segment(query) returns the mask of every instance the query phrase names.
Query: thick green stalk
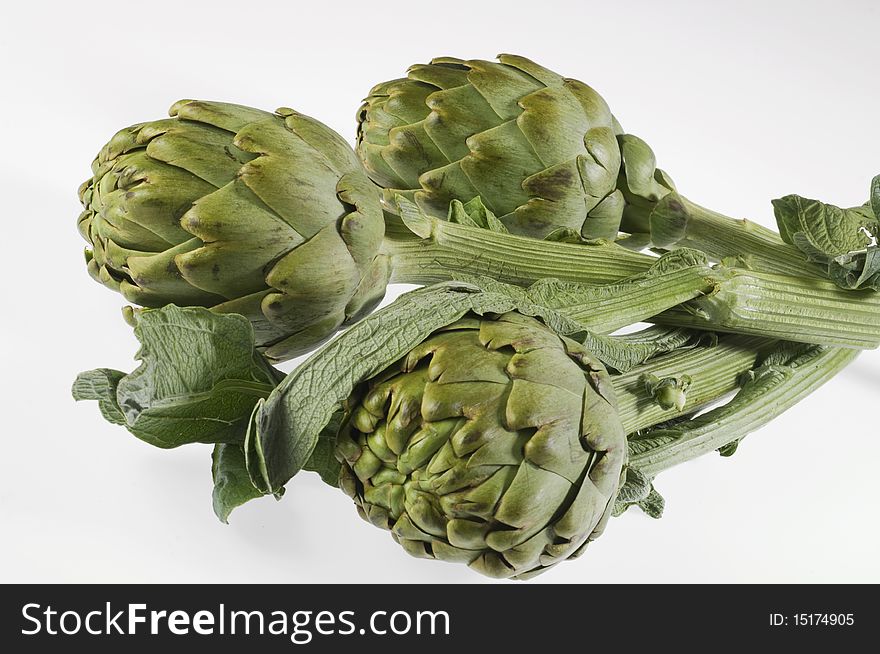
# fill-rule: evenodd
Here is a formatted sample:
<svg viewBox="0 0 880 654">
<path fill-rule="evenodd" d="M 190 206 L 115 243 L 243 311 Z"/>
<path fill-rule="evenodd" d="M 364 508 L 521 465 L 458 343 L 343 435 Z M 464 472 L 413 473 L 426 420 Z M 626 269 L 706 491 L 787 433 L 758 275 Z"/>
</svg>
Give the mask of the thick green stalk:
<svg viewBox="0 0 880 654">
<path fill-rule="evenodd" d="M 679 416 L 688 414 L 737 390 L 742 375 L 753 368 L 765 352 L 773 348 L 776 342 L 771 340 L 744 336 L 727 336 L 721 338 L 715 347 L 703 346 L 678 350 L 666 355 L 657 357 L 625 373 L 612 376 L 612 380 L 618 405 L 618 411 L 626 433 L 632 433 Z M 680 407 L 664 408 L 655 400 L 644 383 L 644 375 L 653 375 L 660 379 L 687 375 L 691 380 L 685 396 L 686 402 Z"/>
<path fill-rule="evenodd" d="M 844 291 L 831 282 L 818 279 L 782 276 L 743 270 L 722 268 L 717 271 L 724 278 L 713 293 L 655 316 L 652 321 L 663 324 L 765 336 L 799 342 L 860 348 L 875 348 L 880 340 L 880 294 L 872 291 Z"/>
<path fill-rule="evenodd" d="M 813 278 L 823 278 L 820 267 L 807 261 L 800 250 L 784 242 L 776 232 L 751 221 L 729 217 L 696 204 L 676 193 L 670 193 L 657 202 L 649 217 L 651 242 L 656 247 L 665 249 L 690 248 L 701 250 L 717 262 L 728 257 L 737 257 L 746 268 L 757 271 Z"/>
<path fill-rule="evenodd" d="M 650 319 L 654 315 L 692 299 L 699 298 L 712 291 L 714 287 L 710 269 L 699 265 L 695 265 L 673 270 L 663 271 L 653 275 L 649 273 L 620 282 L 589 288 L 574 294 L 566 294 L 564 289 L 559 289 L 542 300 L 541 304 L 555 308 L 568 317 L 575 320 L 594 332 L 606 334 L 627 326 Z"/>
<path fill-rule="evenodd" d="M 753 387 L 740 393 L 730 402 L 695 419 L 669 429 L 652 432 L 649 436 L 656 438 L 660 445 L 630 455 L 629 464 L 650 478 L 669 468 L 715 450 L 739 439 L 770 421 L 811 393 L 847 366 L 859 353 L 855 351 L 828 347 L 796 366 L 771 366 L 752 382 Z"/>
<path fill-rule="evenodd" d="M 540 279 L 555 278 L 566 281 L 594 284 L 613 282 L 647 270 L 656 261 L 655 257 L 631 251 L 612 243 L 576 244 L 547 241 L 478 229 L 444 221 L 427 219 L 419 225 L 408 219 L 406 227 L 397 217 L 387 216 L 384 252 L 391 260 L 392 272 L 390 282 L 428 284 L 449 280 L 460 274 L 489 276 L 505 283 L 527 286 Z"/>
<path fill-rule="evenodd" d="M 600 322 L 613 323 L 617 309 L 633 309 L 638 300 L 659 308 L 653 322 L 769 337 L 823 345 L 834 345 L 857 348 L 873 348 L 880 344 L 880 294 L 869 291 L 847 291 L 808 272 L 802 260 L 800 275 L 784 275 L 723 266 L 712 269 L 704 263 L 695 262 L 691 270 L 683 269 L 674 276 L 655 278 L 655 296 L 643 292 L 637 297 L 613 288 L 597 302 L 593 295 L 579 306 L 576 300 L 555 308 L 578 321 L 596 320 L 591 329 L 608 331 Z M 428 284 L 473 275 L 487 276 L 509 284 L 528 286 L 539 280 L 551 278 L 588 285 L 606 284 L 646 273 L 659 259 L 605 242 L 593 244 L 569 244 L 515 236 L 418 215 L 409 215 L 404 220 L 389 218 L 384 253 L 391 258 L 392 282 Z M 731 236 L 729 246 L 741 254 L 749 247 L 769 258 L 775 246 L 771 238 L 756 230 L 757 237 L 739 242 Z M 681 302 L 696 298 L 684 306 L 663 312 L 677 292 Z M 729 218 L 718 218 L 720 223 L 737 224 Z M 757 245 L 760 241 L 768 247 L 762 251 Z M 664 287 L 668 278 L 675 287 Z M 792 261 L 783 269 L 795 268 Z"/>
</svg>

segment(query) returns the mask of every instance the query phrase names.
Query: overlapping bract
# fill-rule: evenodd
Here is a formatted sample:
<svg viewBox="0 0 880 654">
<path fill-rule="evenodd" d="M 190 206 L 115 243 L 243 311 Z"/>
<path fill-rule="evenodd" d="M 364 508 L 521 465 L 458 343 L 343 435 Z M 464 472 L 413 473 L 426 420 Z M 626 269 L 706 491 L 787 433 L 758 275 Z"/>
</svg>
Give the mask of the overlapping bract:
<svg viewBox="0 0 880 654">
<path fill-rule="evenodd" d="M 618 138 L 622 162 L 618 186 L 625 199 L 625 206 L 620 230 L 632 234 L 652 235 L 651 213 L 659 200 L 676 190 L 673 182 L 667 173 L 656 166 L 656 158 L 654 152 L 644 140 L 631 134 L 620 134 Z"/>
<path fill-rule="evenodd" d="M 560 228 L 573 229 L 586 238 L 615 238 L 624 207 L 624 197 L 616 188 L 621 159 L 616 134 L 621 132 L 606 103 L 592 88 L 576 80 L 567 79 L 524 58 L 500 54 L 498 62 L 443 57 L 410 68 L 407 77 L 375 85 L 360 109 L 357 151 L 373 181 L 386 189 L 389 197 L 400 192 L 417 202 L 427 212 L 443 219 L 453 198 L 466 202 L 479 196 L 513 233 L 541 238 Z"/>
<path fill-rule="evenodd" d="M 80 232 L 93 248 L 87 251 L 89 273 L 97 280 L 124 295 L 130 302 L 148 308 L 170 304 L 210 307 L 218 311 L 245 315 L 254 326 L 258 345 L 273 360 L 284 360 L 310 349 L 372 308 L 384 296 L 389 264 L 378 254 L 385 231 L 379 197 L 352 150 L 339 135 L 317 121 L 286 108 L 271 113 L 233 104 L 184 100 L 173 105 L 168 119 L 134 125 L 117 133 L 93 161 L 93 177 L 79 188 L 84 210 L 79 219 Z"/>
<path fill-rule="evenodd" d="M 362 397 L 356 398 L 337 438 L 337 455 L 342 463 L 341 486 L 355 501 L 362 516 L 375 525 L 391 530 L 395 539 L 412 555 L 466 563 L 481 573 L 495 577 L 528 577 L 579 553 L 602 532 L 620 481 L 627 446 L 606 369 L 581 346 L 561 337 L 534 319 L 510 312 L 495 318 L 468 316 L 429 337 L 400 362 L 371 380 Z"/>
</svg>

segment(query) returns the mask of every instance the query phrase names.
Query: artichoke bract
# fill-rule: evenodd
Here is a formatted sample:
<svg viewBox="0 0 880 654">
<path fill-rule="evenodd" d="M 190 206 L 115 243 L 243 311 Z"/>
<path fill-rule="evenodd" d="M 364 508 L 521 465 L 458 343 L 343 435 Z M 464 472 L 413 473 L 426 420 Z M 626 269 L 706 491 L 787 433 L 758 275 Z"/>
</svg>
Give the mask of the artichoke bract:
<svg viewBox="0 0 880 654">
<path fill-rule="evenodd" d="M 481 573 L 495 577 L 523 577 L 538 573 L 560 561 L 576 556 L 603 530 L 619 485 L 627 443 L 616 409 L 610 378 L 603 365 L 580 345 L 558 335 L 533 318 L 509 312 L 496 318 L 467 316 L 430 336 L 400 361 L 370 381 L 368 390 L 354 403 L 337 439 L 337 454 L 342 464 L 340 487 L 354 499 L 361 515 L 369 522 L 388 529 L 408 553 L 418 556 L 466 563 Z"/>
<path fill-rule="evenodd" d="M 588 238 L 615 238 L 624 208 L 624 196 L 616 188 L 621 159 L 616 136 L 620 129 L 604 100 L 587 84 L 563 77 L 522 57 L 501 54 L 496 62 L 443 57 L 409 68 L 407 77 L 375 85 L 359 111 L 357 150 L 372 180 L 387 190 L 389 198 L 399 193 L 417 202 L 427 212 L 443 219 L 453 198 L 466 202 L 478 196 L 512 233 L 542 238 L 562 227 L 573 230 Z"/>
<path fill-rule="evenodd" d="M 92 247 L 86 252 L 89 274 L 136 305 L 155 308 L 170 304 L 209 307 L 219 312 L 243 314 L 253 323 L 259 348 L 271 359 L 280 361 L 311 349 L 346 324 L 369 312 L 384 295 L 389 273 L 387 259 L 379 254 L 384 234 L 384 221 L 379 197 L 351 148 L 339 135 L 321 123 L 285 107 L 273 113 L 227 103 L 184 100 L 172 105 L 168 119 L 138 124 L 118 132 L 93 161 L 93 177 L 79 188 L 83 208 L 78 229 Z"/>
</svg>

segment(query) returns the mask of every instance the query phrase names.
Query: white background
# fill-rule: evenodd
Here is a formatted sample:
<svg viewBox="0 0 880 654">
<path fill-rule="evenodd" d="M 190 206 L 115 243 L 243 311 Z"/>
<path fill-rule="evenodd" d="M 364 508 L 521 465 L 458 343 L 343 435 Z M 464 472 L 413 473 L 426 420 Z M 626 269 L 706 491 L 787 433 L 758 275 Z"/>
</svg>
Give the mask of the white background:
<svg viewBox="0 0 880 654">
<path fill-rule="evenodd" d="M 383 532 L 358 519 L 348 498 L 306 473 L 294 479 L 281 503 L 265 498 L 236 511 L 227 527 L 211 514 L 210 449 L 198 446 L 160 452 L 101 420 L 95 403 L 74 404 L 68 389 L 77 372 L 98 366 L 132 370 L 136 341 L 118 313 L 124 300 L 88 279 L 75 223 L 80 208 L 75 193 L 99 147 L 121 126 L 161 117 L 179 97 L 224 100 L 270 109 L 286 104 L 318 118 L 352 140 L 358 103 L 374 83 L 400 76 L 408 65 L 442 55 L 488 59 L 500 52 L 522 53 L 563 74 L 584 80 L 603 94 L 624 126 L 649 142 L 684 194 L 703 205 L 773 225 L 769 199 L 794 192 L 846 205 L 864 202 L 870 178 L 880 171 L 878 6 L 869 0 L 826 2 L 586 2 L 292 2 L 205 2 L 139 2 L 17 3 L 6 5 L 0 51 L 0 122 L 3 254 L 0 260 L 0 402 L 3 410 L 0 485 L 0 581 L 223 582 L 483 582 L 464 567 L 411 559 Z M 880 383 L 880 354 L 870 351 L 807 401 L 748 439 L 732 459 L 711 456 L 665 473 L 656 484 L 667 500 L 666 515 L 657 522 L 632 511 L 612 523 L 584 555 L 531 582 L 880 582 L 877 462 L 880 458 L 876 413 Z"/>
</svg>

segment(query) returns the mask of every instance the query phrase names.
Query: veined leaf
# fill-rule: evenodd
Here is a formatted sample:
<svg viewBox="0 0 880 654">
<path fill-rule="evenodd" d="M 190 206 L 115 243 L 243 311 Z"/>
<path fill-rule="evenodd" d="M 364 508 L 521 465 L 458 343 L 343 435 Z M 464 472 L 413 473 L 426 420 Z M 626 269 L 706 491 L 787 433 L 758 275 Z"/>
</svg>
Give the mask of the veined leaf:
<svg viewBox="0 0 880 654">
<path fill-rule="evenodd" d="M 119 406 L 116 395 L 119 381 L 125 377 L 125 373 L 112 369 L 103 368 L 79 373 L 72 387 L 72 393 L 75 400 L 94 400 L 98 402 L 100 411 L 105 419 L 112 424 L 125 425 L 125 418 Z"/>
<path fill-rule="evenodd" d="M 858 207 L 844 209 L 836 206 L 794 195 L 790 195 L 773 201 L 774 211 L 782 239 L 800 249 L 808 260 L 825 266 L 827 276 L 839 286 L 846 289 L 869 288 L 880 291 L 880 256 L 877 245 L 877 237 L 880 232 L 880 221 L 876 211 L 880 203 L 880 176 L 872 181 L 870 202 Z"/>
<path fill-rule="evenodd" d="M 248 474 L 243 449 L 239 444 L 219 443 L 214 446 L 212 457 L 212 472 L 214 487 L 212 496 L 214 512 L 222 522 L 227 523 L 232 510 L 251 500 L 263 495 L 252 483 Z"/>
<path fill-rule="evenodd" d="M 104 369 L 82 373 L 73 385 L 73 395 L 76 400 L 97 400 L 102 413 L 108 421 L 123 425 L 135 436 L 157 447 L 170 448 L 189 443 L 243 443 L 249 417 L 257 400 L 268 396 L 281 376 L 255 351 L 253 330 L 247 319 L 238 315 L 221 315 L 199 307 L 181 308 L 169 304 L 166 308 L 137 312 L 135 334 L 142 344 L 137 356 L 142 364 L 130 374 Z"/>
<path fill-rule="evenodd" d="M 304 470 L 318 473 L 322 480 L 327 484 L 336 488 L 339 484 L 340 464 L 336 457 L 335 450 L 336 435 L 345 413 L 339 410 L 332 418 L 322 431 L 311 455 L 303 467 Z"/>
<path fill-rule="evenodd" d="M 612 513 L 615 517 L 622 515 L 629 507 L 634 506 L 639 508 L 649 516 L 656 519 L 661 517 L 665 503 L 663 497 L 654 489 L 652 480 L 633 468 L 626 468 L 626 481 L 618 493 Z"/>
</svg>

